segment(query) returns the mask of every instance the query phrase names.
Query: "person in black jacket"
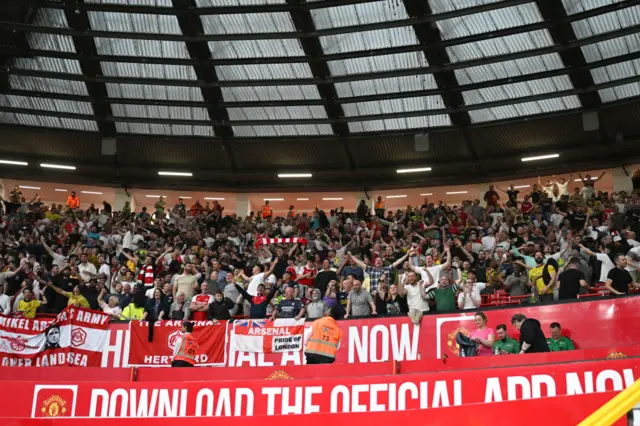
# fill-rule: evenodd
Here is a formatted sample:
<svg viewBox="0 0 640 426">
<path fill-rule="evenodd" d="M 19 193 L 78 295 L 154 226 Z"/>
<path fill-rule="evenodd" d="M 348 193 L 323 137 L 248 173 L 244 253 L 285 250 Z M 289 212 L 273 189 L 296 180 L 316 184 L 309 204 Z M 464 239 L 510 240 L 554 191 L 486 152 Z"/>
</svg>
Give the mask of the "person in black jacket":
<svg viewBox="0 0 640 426">
<path fill-rule="evenodd" d="M 237 289 L 243 297 L 243 298 L 251 303 L 250 310 L 250 318 L 255 319 L 261 319 L 266 318 L 266 311 L 268 305 L 278 288 L 275 284 L 269 292 L 265 297 L 264 293 L 265 287 L 263 284 L 259 284 L 257 288 L 257 296 L 252 296 L 241 286 L 236 284 Z"/>
<path fill-rule="evenodd" d="M 221 291 L 217 291 L 214 296 L 214 301 L 209 304 L 208 311 L 208 320 L 231 320 L 230 310 L 234 307 L 235 303 L 230 299 L 225 297 Z"/>
<path fill-rule="evenodd" d="M 153 342 L 153 335 L 154 325 L 156 321 L 161 321 L 168 317 L 170 307 L 167 300 L 166 300 L 162 291 L 158 288 L 156 288 L 153 293 L 153 298 L 146 300 L 144 304 L 145 311 L 142 319 L 148 321 L 149 325 L 149 331 L 148 338 L 149 342 Z M 137 293 L 144 295 L 144 289 L 140 288 Z"/>
<path fill-rule="evenodd" d="M 547 340 L 541 328 L 540 322 L 537 320 L 532 318 L 528 318 L 522 314 L 515 314 L 512 318 L 512 325 L 520 331 L 520 336 L 521 354 L 528 353 L 532 353 L 551 352 L 547 344 Z"/>
</svg>

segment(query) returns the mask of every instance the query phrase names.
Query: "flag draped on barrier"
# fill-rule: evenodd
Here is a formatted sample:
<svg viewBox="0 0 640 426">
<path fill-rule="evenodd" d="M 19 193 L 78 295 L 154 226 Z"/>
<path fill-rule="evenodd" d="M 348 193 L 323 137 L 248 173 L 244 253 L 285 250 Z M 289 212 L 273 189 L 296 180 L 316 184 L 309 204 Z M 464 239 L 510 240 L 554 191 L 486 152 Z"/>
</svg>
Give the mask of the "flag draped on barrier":
<svg viewBox="0 0 640 426">
<path fill-rule="evenodd" d="M 304 319 L 299 320 L 293 319 L 276 319 L 275 321 L 265 320 L 238 320 L 234 321 L 231 337 L 231 350 L 239 352 L 268 353 L 302 351 L 304 344 Z"/>
<path fill-rule="evenodd" d="M 182 321 L 159 321 L 155 323 L 153 342 L 148 342 L 148 322 L 131 321 L 129 325 L 130 333 L 130 345 L 128 362 L 130 366 L 147 367 L 170 367 L 175 346 L 181 333 Z M 216 366 L 225 365 L 226 322 L 214 323 L 210 321 L 195 321 L 193 334 L 199 345 L 199 350 L 196 359 L 196 366 Z"/>
<path fill-rule="evenodd" d="M 72 307 L 68 307 L 54 319 L 34 319 L 16 318 L 0 315 L 0 361 L 2 366 L 35 366 L 39 367 L 54 366 L 100 366 L 103 348 L 107 341 L 110 316 L 101 312 Z"/>
</svg>

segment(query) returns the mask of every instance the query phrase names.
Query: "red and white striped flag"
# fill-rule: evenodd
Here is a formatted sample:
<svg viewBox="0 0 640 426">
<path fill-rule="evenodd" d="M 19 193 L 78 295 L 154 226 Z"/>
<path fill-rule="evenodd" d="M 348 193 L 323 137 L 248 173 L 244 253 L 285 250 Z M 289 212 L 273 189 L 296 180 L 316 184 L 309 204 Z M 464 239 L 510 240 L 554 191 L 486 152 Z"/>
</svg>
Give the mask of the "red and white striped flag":
<svg viewBox="0 0 640 426">
<path fill-rule="evenodd" d="M 107 341 L 110 316 L 102 312 L 72 307 L 68 307 L 53 320 L 49 319 L 31 319 L 8 317 L 0 314 L 0 366 L 33 366 L 37 367 L 58 366 L 100 366 L 103 348 Z"/>
<path fill-rule="evenodd" d="M 281 352 L 301 351 L 303 347 L 304 328 L 305 320 L 287 319 L 276 319 L 275 321 L 265 320 L 238 320 L 234 321 L 230 343 L 232 351 L 239 352 L 268 353 Z"/>
<path fill-rule="evenodd" d="M 299 237 L 281 238 L 271 238 L 261 237 L 258 233 L 258 237 L 256 240 L 255 247 L 258 248 L 262 245 L 283 244 L 294 244 L 307 245 L 308 241 L 304 238 Z"/>
</svg>

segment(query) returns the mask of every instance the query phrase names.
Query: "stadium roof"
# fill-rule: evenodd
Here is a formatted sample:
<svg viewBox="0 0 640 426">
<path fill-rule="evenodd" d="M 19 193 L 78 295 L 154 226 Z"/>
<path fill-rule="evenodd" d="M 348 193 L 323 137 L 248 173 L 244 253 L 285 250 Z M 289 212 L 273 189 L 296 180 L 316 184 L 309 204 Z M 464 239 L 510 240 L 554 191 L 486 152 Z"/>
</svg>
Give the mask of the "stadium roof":
<svg viewBox="0 0 640 426">
<path fill-rule="evenodd" d="M 636 142 L 640 134 L 640 0 L 321 0 L 19 0 L 0 4 L 0 156 L 24 159 L 74 162 L 88 181 L 140 185 L 157 184 L 156 169 L 176 168 L 193 172 L 193 178 L 174 184 L 242 189 L 300 187 L 301 183 L 279 180 L 277 172 L 311 172 L 315 176 L 303 184 L 317 188 L 353 188 L 423 184 L 426 176 L 433 184 L 457 183 L 583 166 L 604 167 L 628 163 L 640 157 Z M 560 160 L 524 170 L 519 157 L 551 151 L 562 153 Z M 47 179 L 49 175 L 31 167 L 6 173 Z M 117 155 L 102 156 L 101 139 L 115 139 Z M 395 174 L 397 168 L 432 167 L 428 175 Z M 429 134 L 428 150 L 416 149 L 414 135 Z"/>
</svg>

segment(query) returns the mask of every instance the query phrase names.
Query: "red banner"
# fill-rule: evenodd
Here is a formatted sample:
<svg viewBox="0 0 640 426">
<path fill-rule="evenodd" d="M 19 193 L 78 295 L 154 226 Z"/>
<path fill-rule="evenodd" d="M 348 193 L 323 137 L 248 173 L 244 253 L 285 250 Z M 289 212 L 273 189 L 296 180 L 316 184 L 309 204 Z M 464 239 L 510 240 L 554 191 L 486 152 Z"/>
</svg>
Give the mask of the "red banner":
<svg viewBox="0 0 640 426">
<path fill-rule="evenodd" d="M 347 381 L 342 378 L 280 381 L 154 382 L 145 383 L 75 382 L 56 383 L 55 376 L 47 382 L 12 382 L 11 391 L 4 394 L 0 417 L 19 418 L 67 417 L 78 418 L 124 418 L 129 417 L 164 418 L 284 416 L 295 415 L 431 411 L 438 418 L 441 409 L 499 402 L 516 401 L 610 392 L 618 392 L 631 385 L 639 375 L 637 358 L 606 361 L 483 370 L 468 370 L 462 376 L 458 371 L 426 374 L 355 377 Z M 66 380 L 63 373 L 57 380 Z"/>
<path fill-rule="evenodd" d="M 181 333 L 182 321 L 169 321 L 157 322 L 154 326 L 154 334 L 152 343 L 148 341 L 149 327 L 148 322 L 140 321 L 133 321 L 129 322 L 130 346 L 128 357 L 128 366 L 166 367 L 170 366 L 176 342 Z M 210 321 L 195 321 L 193 335 L 197 340 L 200 346 L 197 358 L 197 366 L 224 366 L 226 362 L 226 322 L 214 324 Z"/>
<path fill-rule="evenodd" d="M 379 362 L 394 360 L 403 361 L 436 359 L 446 354 L 449 358 L 457 356 L 454 338 L 456 329 L 473 330 L 473 312 L 446 315 L 425 315 L 420 326 L 414 326 L 407 317 L 338 321 L 344 334 L 335 362 L 345 364 Z M 518 333 L 511 325 L 511 317 L 517 312 L 540 320 L 544 331 L 548 335 L 548 327 L 553 321 L 562 324 L 563 333 L 572 339 L 578 348 L 607 348 L 637 344 L 640 340 L 640 328 L 628 326 L 635 323 L 640 306 L 640 297 L 631 297 L 550 305 L 491 310 L 485 311 L 489 321 L 489 326 L 495 329 L 498 324 L 506 324 L 510 335 L 518 339 Z M 228 335 L 226 365 L 239 367 L 303 365 L 304 361 L 303 352 L 290 352 L 266 354 L 237 352 L 230 350 Z M 128 324 L 111 324 L 110 338 L 106 346 L 102 362 L 102 367 L 127 367 L 129 354 Z"/>
<path fill-rule="evenodd" d="M 52 320 L 26 319 L 0 315 L 0 363 L 3 367 L 12 366 L 40 367 L 59 366 L 78 366 L 83 367 L 100 365 L 104 346 L 107 341 L 110 316 L 100 312 L 72 307 L 68 307 Z"/>
</svg>

